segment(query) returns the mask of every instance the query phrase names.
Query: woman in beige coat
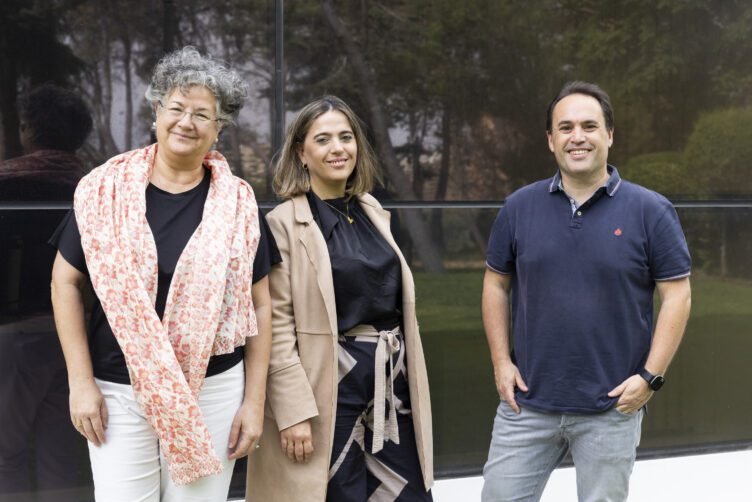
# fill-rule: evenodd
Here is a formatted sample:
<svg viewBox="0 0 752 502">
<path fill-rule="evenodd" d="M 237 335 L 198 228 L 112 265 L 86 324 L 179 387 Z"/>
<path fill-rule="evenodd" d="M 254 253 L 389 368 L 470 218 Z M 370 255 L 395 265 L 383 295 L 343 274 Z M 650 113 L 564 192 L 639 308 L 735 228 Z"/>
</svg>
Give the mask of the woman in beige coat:
<svg viewBox="0 0 752 502">
<path fill-rule="evenodd" d="M 273 348 L 268 379 L 266 417 L 260 449 L 249 460 L 247 500 L 268 502 L 397 500 L 412 501 L 430 500 L 433 477 L 431 409 L 425 363 L 415 313 L 415 292 L 411 273 L 390 231 L 389 215 L 368 192 L 373 186 L 377 164 L 357 118 L 347 104 L 331 95 L 306 105 L 289 129 L 274 179 L 275 192 L 287 200 L 266 216 L 284 260 L 269 273 L 273 307 Z"/>
</svg>

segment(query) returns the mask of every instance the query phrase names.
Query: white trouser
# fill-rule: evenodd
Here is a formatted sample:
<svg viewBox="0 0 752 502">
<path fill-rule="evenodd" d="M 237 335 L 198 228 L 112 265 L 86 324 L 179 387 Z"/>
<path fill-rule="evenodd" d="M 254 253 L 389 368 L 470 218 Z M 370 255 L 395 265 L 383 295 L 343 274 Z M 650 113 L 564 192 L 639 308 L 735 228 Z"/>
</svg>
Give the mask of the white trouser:
<svg viewBox="0 0 752 502">
<path fill-rule="evenodd" d="M 244 366 L 242 362 L 223 373 L 206 378 L 199 394 L 199 406 L 224 470 L 218 474 L 202 478 L 188 485 L 175 485 L 170 479 L 165 459 L 160 454 L 158 440 L 136 401 L 131 386 L 104 381 L 97 379 L 96 382 L 103 394 L 109 415 L 108 425 L 105 434 L 105 443 L 98 447 L 88 443 L 97 502 L 203 502 L 226 501 L 235 461 L 228 459 L 229 434 L 234 416 L 241 404 L 244 392 Z"/>
</svg>

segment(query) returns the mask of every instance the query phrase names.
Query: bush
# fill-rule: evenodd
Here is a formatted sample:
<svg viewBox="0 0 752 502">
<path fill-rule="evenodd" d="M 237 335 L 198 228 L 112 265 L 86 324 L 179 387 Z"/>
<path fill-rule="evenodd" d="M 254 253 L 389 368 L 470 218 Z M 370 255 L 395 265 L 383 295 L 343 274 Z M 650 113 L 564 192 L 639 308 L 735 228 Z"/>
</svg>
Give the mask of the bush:
<svg viewBox="0 0 752 502">
<path fill-rule="evenodd" d="M 633 157 L 624 164 L 618 168 L 621 176 L 627 180 L 641 185 L 667 196 L 675 198 L 681 198 L 692 192 L 688 178 L 687 169 L 681 152 L 673 152 L 669 151 L 644 154 Z"/>
<path fill-rule="evenodd" d="M 693 191 L 699 195 L 708 197 L 743 196 L 749 197 L 752 193 L 752 178 L 751 174 L 752 162 L 752 108 L 731 109 L 707 113 L 700 116 L 687 143 L 684 153 L 684 161 L 688 169 L 687 174 L 695 187 Z"/>
</svg>

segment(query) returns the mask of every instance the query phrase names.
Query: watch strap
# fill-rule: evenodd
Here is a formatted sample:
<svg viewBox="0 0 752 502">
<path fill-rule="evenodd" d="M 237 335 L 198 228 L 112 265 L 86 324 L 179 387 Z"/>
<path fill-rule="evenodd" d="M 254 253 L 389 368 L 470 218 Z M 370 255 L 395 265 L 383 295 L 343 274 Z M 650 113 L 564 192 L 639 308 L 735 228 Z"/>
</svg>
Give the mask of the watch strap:
<svg viewBox="0 0 752 502">
<path fill-rule="evenodd" d="M 647 382 L 649 386 L 653 391 L 657 391 L 662 387 L 665 382 L 665 378 L 661 375 L 655 375 L 650 372 L 647 369 L 643 368 L 639 371 L 639 375 Z"/>
</svg>

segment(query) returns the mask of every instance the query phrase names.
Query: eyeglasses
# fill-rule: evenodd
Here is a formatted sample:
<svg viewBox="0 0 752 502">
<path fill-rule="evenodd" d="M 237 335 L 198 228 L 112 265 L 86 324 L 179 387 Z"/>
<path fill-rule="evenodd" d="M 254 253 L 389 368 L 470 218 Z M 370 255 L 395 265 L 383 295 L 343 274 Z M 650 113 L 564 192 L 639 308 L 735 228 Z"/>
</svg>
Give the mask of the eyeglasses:
<svg viewBox="0 0 752 502">
<path fill-rule="evenodd" d="M 219 122 L 219 119 L 213 119 L 204 113 L 202 112 L 190 112 L 179 106 L 174 106 L 166 107 L 158 100 L 159 105 L 170 118 L 176 120 L 181 120 L 187 114 L 192 122 L 198 126 L 206 126 L 211 122 Z"/>
</svg>

